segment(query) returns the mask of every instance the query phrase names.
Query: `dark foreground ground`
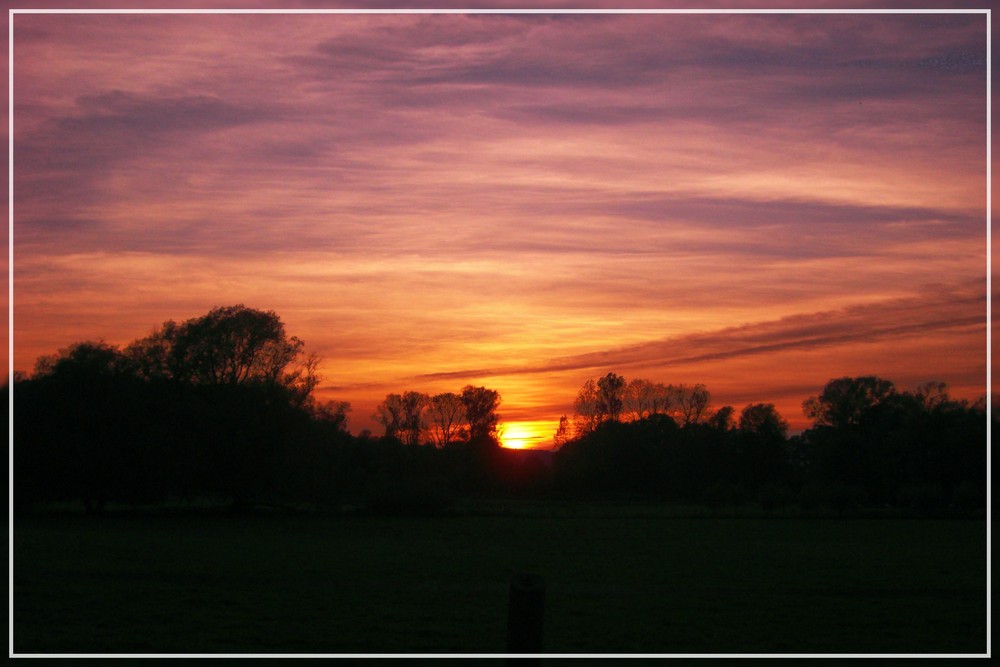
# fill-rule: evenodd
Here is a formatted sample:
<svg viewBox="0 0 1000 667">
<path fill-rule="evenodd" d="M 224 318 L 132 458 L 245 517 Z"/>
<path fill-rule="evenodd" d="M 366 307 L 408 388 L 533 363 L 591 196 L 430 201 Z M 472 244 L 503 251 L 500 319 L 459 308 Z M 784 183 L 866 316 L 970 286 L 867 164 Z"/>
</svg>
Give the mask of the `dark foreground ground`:
<svg viewBox="0 0 1000 667">
<path fill-rule="evenodd" d="M 616 507 L 567 508 L 541 505 L 504 514 L 435 517 L 152 515 L 84 516 L 46 513 L 15 520 L 14 652 L 251 653 L 499 653 L 505 648 L 508 579 L 512 572 L 533 571 L 546 579 L 545 652 L 583 653 L 983 653 L 986 647 L 986 532 L 984 520 L 680 518 L 669 513 Z"/>
</svg>

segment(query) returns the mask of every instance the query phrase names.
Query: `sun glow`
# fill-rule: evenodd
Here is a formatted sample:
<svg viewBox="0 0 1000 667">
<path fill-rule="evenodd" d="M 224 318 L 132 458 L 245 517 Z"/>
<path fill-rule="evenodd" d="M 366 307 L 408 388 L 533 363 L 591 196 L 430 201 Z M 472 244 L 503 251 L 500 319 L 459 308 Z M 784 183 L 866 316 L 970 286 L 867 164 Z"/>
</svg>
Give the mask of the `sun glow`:
<svg viewBox="0 0 1000 667">
<path fill-rule="evenodd" d="M 513 449 L 524 449 L 543 448 L 547 447 L 547 442 L 551 437 L 553 429 L 549 428 L 548 422 L 509 422 L 504 424 L 501 439 L 502 447 Z"/>
</svg>

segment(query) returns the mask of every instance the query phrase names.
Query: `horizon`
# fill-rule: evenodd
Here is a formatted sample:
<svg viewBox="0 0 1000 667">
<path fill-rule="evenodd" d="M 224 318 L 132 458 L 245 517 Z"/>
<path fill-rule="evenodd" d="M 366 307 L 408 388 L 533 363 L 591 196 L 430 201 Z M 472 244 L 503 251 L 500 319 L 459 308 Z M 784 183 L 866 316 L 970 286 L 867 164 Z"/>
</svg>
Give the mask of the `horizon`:
<svg viewBox="0 0 1000 667">
<path fill-rule="evenodd" d="M 387 392 L 455 392 L 467 383 L 497 389 L 509 438 L 530 447 L 546 446 L 584 381 L 610 371 L 666 383 L 706 384 L 714 407 L 772 402 L 795 433 L 809 427 L 800 405 L 832 378 L 875 374 L 905 390 L 931 380 L 947 381 L 956 399 L 986 396 L 986 19 L 985 15 L 428 15 L 198 16 L 14 15 L 15 215 L 14 370 L 30 370 L 39 356 L 90 338 L 124 346 L 170 318 L 180 322 L 231 302 L 272 311 L 323 360 L 318 397 L 350 401 L 349 429 L 379 431 L 369 417 Z"/>
<path fill-rule="evenodd" d="M 551 431 L 547 429 L 551 424 L 547 422 L 511 421 L 506 419 L 500 414 L 501 419 L 498 425 L 498 441 L 501 446 L 508 449 L 524 451 L 536 450 L 549 451 L 557 451 L 559 448 L 552 438 L 559 423 L 557 420 Z M 748 407 L 753 404 L 775 404 L 764 399 L 752 399 L 744 405 L 724 405 L 716 401 L 710 401 L 705 416 L 706 420 L 721 408 L 725 407 L 732 408 L 734 412 L 733 417 L 738 416 L 742 407 Z M 124 351 L 126 344 L 109 343 L 102 338 L 98 338 L 92 341 L 77 341 L 56 351 L 46 357 L 52 358 L 79 343 L 96 342 L 102 344 L 110 344 L 115 350 Z M 348 401 L 346 426 L 345 431 L 353 435 L 362 435 L 366 432 L 372 431 L 370 423 L 358 429 L 351 429 L 350 424 L 350 413 L 352 409 Z M 947 393 L 952 399 L 970 403 L 975 402 L 967 398 L 959 397 L 952 393 L 950 383 L 944 382 Z M 801 428 L 790 428 L 787 436 L 799 435 L 814 425 L 809 423 Z M 896 392 L 912 392 L 921 388 L 916 386 L 910 387 L 898 386 L 890 379 Z M 820 393 L 828 381 L 832 381 L 839 378 L 828 378 L 810 398 L 813 398 Z M 640 379 L 657 382 L 657 378 L 644 378 L 624 377 L 625 381 Z M 572 420 L 576 415 L 573 409 L 563 414 Z M 371 415 L 368 422 L 376 422 L 375 415 Z M 34 372 L 26 373 L 26 377 L 34 377 Z M 802 411 L 805 415 L 805 405 L 801 404 Z M 322 386 L 317 386 L 316 390 L 318 394 Z M 933 380 L 929 383 L 937 383 L 941 380 Z M 778 410 L 779 416 L 786 417 L 782 413 Z M 37 361 L 41 362 L 44 357 L 39 357 Z M 382 427 L 376 423 L 376 430 Z M 679 388 L 683 389 L 686 385 L 681 384 Z M 706 388 L 711 395 L 711 387 Z M 704 386 L 702 382 L 694 385 Z M 587 380 L 595 380 L 599 378 L 595 377 Z M 405 391 L 414 391 L 411 387 Z M 620 421 L 630 421 L 630 419 L 623 419 Z M 796 420 L 788 420 L 791 424 Z M 673 387 L 673 383 L 660 383 L 669 384 Z M 372 435 L 379 435 L 374 431 Z M 49 371 L 44 369 L 43 374 Z M 674 422 L 678 421 L 675 415 Z M 429 394 L 416 390 L 420 393 Z M 608 372 L 614 374 L 613 370 Z M 884 380 L 888 378 L 878 378 Z"/>
</svg>

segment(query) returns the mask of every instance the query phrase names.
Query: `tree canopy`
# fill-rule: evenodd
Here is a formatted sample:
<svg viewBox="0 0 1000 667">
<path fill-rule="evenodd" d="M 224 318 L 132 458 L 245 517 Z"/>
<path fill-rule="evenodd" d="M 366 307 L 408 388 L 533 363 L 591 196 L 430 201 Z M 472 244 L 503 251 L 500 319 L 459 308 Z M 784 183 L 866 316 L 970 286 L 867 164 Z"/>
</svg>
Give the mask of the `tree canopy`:
<svg viewBox="0 0 1000 667">
<path fill-rule="evenodd" d="M 866 412 L 895 393 L 895 388 L 892 382 L 873 376 L 844 377 L 828 381 L 820 395 L 811 397 L 803 403 L 803 409 L 806 415 L 815 421 L 817 425 L 845 428 L 859 425 Z"/>
<path fill-rule="evenodd" d="M 148 336 L 129 345 L 125 351 L 142 373 L 149 377 L 167 377 L 194 384 L 215 385 L 259 384 L 286 388 L 303 403 L 318 383 L 316 369 L 318 360 L 313 356 L 304 356 L 304 342 L 294 336 L 288 336 L 283 323 L 275 312 L 255 309 L 239 304 L 234 306 L 216 307 L 204 315 L 178 324 L 169 320 Z"/>
<path fill-rule="evenodd" d="M 788 423 L 772 403 L 749 403 L 737 414 L 732 406 L 712 407 L 710 391 L 702 384 L 667 384 L 608 373 L 586 381 L 577 394 L 573 419 L 563 414 L 553 440 L 559 450 L 544 465 L 537 452 L 510 452 L 499 447 L 501 395 L 494 389 L 473 385 L 433 395 L 413 390 L 387 394 L 372 416 L 386 428 L 383 438 L 347 432 L 347 402 L 314 400 L 317 361 L 273 312 L 238 306 L 222 307 L 178 324 L 172 320 L 122 349 L 100 340 L 76 343 L 39 359 L 31 377 L 15 376 L 15 502 L 78 499 L 95 512 L 108 501 L 141 502 L 207 496 L 231 499 L 234 507 L 273 498 L 397 511 L 439 507 L 457 494 L 540 494 L 637 497 L 738 506 L 752 501 L 770 509 L 796 501 L 805 510 L 848 512 L 861 507 L 901 508 L 922 513 L 979 511 L 985 501 L 986 404 L 952 400 L 944 382 L 928 382 L 906 392 L 877 376 L 833 378 L 802 407 L 814 423 L 806 432 L 788 437 Z"/>
</svg>

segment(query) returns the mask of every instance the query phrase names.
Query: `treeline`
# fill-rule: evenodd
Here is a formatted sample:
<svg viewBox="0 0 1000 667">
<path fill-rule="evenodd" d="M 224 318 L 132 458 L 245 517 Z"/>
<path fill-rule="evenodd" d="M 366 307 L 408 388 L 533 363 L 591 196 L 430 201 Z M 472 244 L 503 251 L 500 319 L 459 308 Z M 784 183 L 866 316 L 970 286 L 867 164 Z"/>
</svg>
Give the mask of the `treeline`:
<svg viewBox="0 0 1000 667">
<path fill-rule="evenodd" d="M 100 341 L 79 343 L 39 360 L 31 376 L 14 376 L 14 503 L 19 512 L 43 501 L 80 501 L 88 512 L 100 512 L 109 502 L 137 504 L 216 499 L 237 511 L 264 504 L 387 512 L 436 512 L 462 496 L 492 496 L 645 499 L 737 507 L 756 502 L 768 510 L 795 505 L 807 511 L 851 512 L 863 507 L 896 508 L 927 514 L 975 512 L 985 506 L 986 415 L 983 404 L 951 400 L 943 383 L 932 383 L 911 391 L 898 391 L 890 382 L 872 377 L 836 379 L 803 405 L 815 426 L 789 439 L 787 423 L 770 403 L 712 409 L 710 392 L 702 385 L 667 385 L 610 373 L 583 384 L 572 417 L 563 416 L 554 438 L 559 449 L 551 458 L 500 448 L 501 395 L 493 389 L 472 386 L 435 395 L 411 391 L 388 394 L 372 417 L 385 428 L 383 436 L 347 432 L 348 403 L 316 400 L 318 358 L 306 353 L 301 340 L 288 334 L 277 314 L 240 306 L 223 307 L 181 323 L 170 321 L 122 349 Z"/>
<path fill-rule="evenodd" d="M 240 305 L 216 308 L 203 316 L 180 323 L 168 321 L 147 336 L 121 348 L 99 341 L 81 342 L 38 360 L 31 376 L 15 375 L 14 433 L 15 505 L 20 511 L 42 501 L 81 501 L 88 512 L 100 512 L 109 503 L 154 503 L 166 501 L 216 499 L 240 509 L 257 504 L 286 504 L 402 511 L 438 509 L 455 497 L 478 490 L 495 490 L 505 462 L 497 440 L 499 392 L 469 385 L 459 393 L 430 396 L 414 392 L 388 395 L 376 414 L 387 433 L 379 438 L 365 432 L 355 438 L 346 429 L 349 403 L 316 400 L 318 357 L 305 353 L 303 341 L 288 335 L 278 315 Z"/>
<path fill-rule="evenodd" d="M 759 503 L 766 511 L 794 505 L 808 511 L 850 512 L 864 507 L 897 508 L 922 514 L 971 512 L 985 507 L 987 422 L 984 399 L 972 404 L 951 399 L 944 383 L 930 382 L 912 391 L 898 391 L 892 382 L 872 376 L 838 378 L 828 382 L 821 393 L 804 401 L 803 411 L 815 424 L 800 435 L 787 437 L 788 425 L 772 404 L 756 403 L 745 406 L 738 416 L 731 405 L 712 410 L 710 393 L 703 385 L 677 386 L 625 379 L 611 372 L 596 381 L 588 381 L 579 392 L 572 421 L 564 415 L 554 439 L 562 445 L 555 456 L 553 486 L 559 492 L 576 496 L 637 497 L 737 507 L 748 502 Z"/>
<path fill-rule="evenodd" d="M 402 394 L 390 393 L 377 407 L 373 419 L 385 428 L 385 437 L 398 440 L 408 445 L 429 444 L 438 447 L 445 447 L 465 441 L 498 442 L 498 429 L 501 417 L 497 410 L 501 402 L 500 392 L 486 388 L 467 385 L 459 394 L 448 392 L 433 395 L 409 390 Z"/>
</svg>

